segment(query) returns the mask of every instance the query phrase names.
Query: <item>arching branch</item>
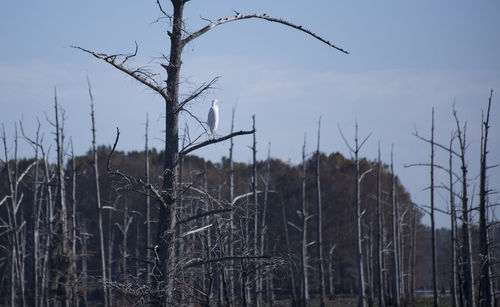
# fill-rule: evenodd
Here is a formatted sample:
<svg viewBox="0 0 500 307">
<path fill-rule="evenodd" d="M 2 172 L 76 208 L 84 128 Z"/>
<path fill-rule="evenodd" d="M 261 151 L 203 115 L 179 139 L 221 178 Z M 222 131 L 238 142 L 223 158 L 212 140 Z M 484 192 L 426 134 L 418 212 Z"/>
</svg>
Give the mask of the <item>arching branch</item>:
<svg viewBox="0 0 500 307">
<path fill-rule="evenodd" d="M 190 35 L 182 40 L 182 45 L 184 46 L 196 38 L 207 32 L 217 26 L 230 22 L 247 19 L 253 18 L 262 19 L 270 22 L 274 22 L 282 24 L 303 32 L 309 35 L 333 48 L 345 54 L 349 54 L 349 52 L 335 45 L 329 41 L 314 33 L 310 30 L 304 28 L 300 25 L 297 25 L 283 19 L 279 18 L 270 17 L 265 14 L 244 14 L 236 13 L 235 15 L 230 17 L 222 18 L 212 22 L 206 26 Z"/>
</svg>

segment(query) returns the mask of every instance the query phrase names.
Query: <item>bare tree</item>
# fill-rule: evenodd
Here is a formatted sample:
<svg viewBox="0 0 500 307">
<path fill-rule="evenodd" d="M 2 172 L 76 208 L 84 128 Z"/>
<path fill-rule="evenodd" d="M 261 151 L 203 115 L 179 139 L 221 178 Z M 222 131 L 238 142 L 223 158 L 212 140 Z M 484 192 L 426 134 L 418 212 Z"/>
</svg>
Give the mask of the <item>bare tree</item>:
<svg viewBox="0 0 500 307">
<path fill-rule="evenodd" d="M 393 145 L 391 148 L 391 180 L 392 218 L 392 264 L 393 268 L 392 273 L 392 304 L 395 306 L 400 306 L 400 285 L 399 280 L 400 276 L 399 263 L 398 235 L 398 204 L 396 200 L 395 179 L 393 163 Z"/>
<path fill-rule="evenodd" d="M 302 211 L 301 213 L 302 221 L 302 272 L 303 292 L 302 303 L 303 307 L 308 307 L 310 302 L 309 292 L 308 265 L 308 233 L 307 222 L 311 217 L 308 212 L 306 200 L 306 155 L 305 151 L 306 147 L 306 136 L 304 136 L 304 141 L 302 149 L 302 170 L 301 177 L 302 195 L 301 193 L 302 201 Z"/>
<path fill-rule="evenodd" d="M 482 118 L 481 141 L 480 174 L 479 211 L 479 227 L 480 247 L 479 256 L 481 263 L 481 274 L 479 306 L 494 306 L 494 301 L 491 283 L 491 263 L 489 249 L 488 230 L 487 209 L 486 198 L 488 193 L 486 185 L 487 173 L 487 156 L 488 152 L 487 148 L 489 125 L 490 113 L 493 90 L 491 90 L 486 114 L 486 119 Z"/>
<path fill-rule="evenodd" d="M 434 307 L 438 307 L 439 303 L 438 289 L 437 286 L 437 262 L 436 247 L 435 218 L 434 214 L 435 210 L 434 197 L 434 157 L 435 159 L 434 150 L 434 108 L 432 108 L 431 134 L 431 143 L 430 141 L 431 148 L 431 153 L 430 176 L 430 202 L 431 234 L 431 239 L 432 261 L 432 276 L 433 298 L 433 303 Z"/>
<path fill-rule="evenodd" d="M 450 212 L 451 240 L 452 243 L 451 248 L 451 283 L 451 303 L 452 307 L 458 306 L 457 297 L 457 290 L 458 286 L 457 279 L 457 233 L 456 211 L 455 204 L 455 196 L 453 188 L 454 183 L 453 172 L 453 156 L 452 152 L 453 144 L 455 138 L 454 134 L 450 139 L 449 150 L 449 167 L 448 171 L 449 175 L 449 186 L 450 208 Z"/>
<path fill-rule="evenodd" d="M 321 193 L 320 170 L 320 138 L 321 120 L 321 116 L 318 121 L 318 136 L 317 140 L 316 161 L 316 174 L 317 196 L 317 245 L 319 260 L 319 282 L 320 306 L 323 307 L 325 306 L 325 299 L 326 295 L 325 290 L 324 262 L 323 252 L 322 221 L 322 212 Z"/>
<path fill-rule="evenodd" d="M 462 204 L 462 249 L 463 265 L 462 264 L 465 305 L 468 307 L 475 307 L 475 297 L 474 293 L 475 291 L 471 247 L 471 219 L 469 215 L 468 196 L 467 165 L 465 156 L 467 147 L 466 138 L 466 123 L 462 128 L 460 124 L 456 110 L 453 108 L 453 114 L 456 120 L 457 132 L 457 136 L 459 143 L 459 153 L 453 152 L 460 159 L 462 176 L 461 175 L 462 192 L 460 197 Z"/>
<path fill-rule="evenodd" d="M 189 0 L 171 0 L 172 8 L 172 14 L 167 13 L 162 7 L 161 2 L 156 0 L 160 10 L 171 23 L 171 29 L 168 33 L 170 40 L 170 50 L 167 64 L 161 64 L 167 73 L 166 87 L 161 86 L 152 75 L 142 69 L 131 69 L 125 65 L 127 60 L 136 55 L 137 47 L 133 55 L 109 55 L 95 52 L 79 47 L 75 47 L 104 61 L 135 79 L 161 96 L 165 101 L 165 150 L 163 170 L 162 198 L 165 205 L 160 206 L 158 229 L 157 235 L 158 251 L 161 275 L 160 279 L 166 282 L 166 296 L 171 298 L 171 283 L 168 270 L 174 266 L 172 259 L 175 254 L 175 244 L 174 229 L 176 212 L 174 204 L 177 198 L 177 181 L 180 154 L 178 128 L 179 113 L 184 110 L 184 106 L 209 88 L 211 83 L 206 86 L 202 86 L 182 101 L 179 100 L 179 89 L 182 51 L 186 45 L 217 26 L 231 22 L 254 18 L 281 24 L 305 33 L 342 52 L 347 52 L 305 28 L 282 19 L 274 18 L 264 14 L 243 14 L 237 13 L 233 16 L 222 18 L 211 22 L 206 26 L 192 33 L 187 33 L 183 18 L 184 6 Z"/>
<path fill-rule="evenodd" d="M 384 297 L 385 293 L 384 262 L 384 254 L 385 242 L 384 233 L 383 216 L 384 218 L 383 206 L 381 198 L 381 169 L 380 146 L 380 141 L 378 144 L 377 174 L 377 263 L 377 267 L 378 289 L 378 306 L 385 306 L 385 301 Z"/>
<path fill-rule="evenodd" d="M 52 234 L 52 244 L 49 251 L 50 255 L 50 299 L 58 306 L 68 305 L 70 293 L 68 282 L 69 271 L 71 260 L 67 237 L 68 233 L 67 213 L 66 202 L 65 182 L 64 159 L 64 112 L 61 119 L 59 117 L 60 110 L 57 101 L 57 93 L 55 92 L 54 100 L 55 122 L 54 121 L 57 160 L 57 189 L 55 211 L 57 216 Z"/>
<path fill-rule="evenodd" d="M 370 169 L 360 174 L 359 159 L 359 152 L 371 134 L 370 134 L 363 140 L 359 143 L 358 140 L 358 126 L 356 121 L 355 126 L 355 142 L 354 147 L 350 146 L 347 140 L 344 136 L 339 126 L 340 133 L 344 142 L 350 151 L 350 152 L 354 154 L 355 160 L 355 193 L 354 197 L 355 217 L 356 245 L 356 257 L 358 273 L 358 307 L 362 307 L 366 306 L 365 284 L 365 280 L 363 264 L 364 263 L 362 247 L 361 219 L 362 217 L 361 211 L 360 184 L 364 176 L 372 170 Z"/>
<path fill-rule="evenodd" d="M 146 206 L 146 243 L 147 253 L 147 272 L 146 276 L 147 284 L 150 285 L 151 283 L 151 272 L 152 274 L 151 259 L 152 261 L 151 251 L 153 247 L 151 241 L 151 205 L 150 198 L 147 194 L 145 198 Z M 148 131 L 149 125 L 149 121 L 148 114 L 146 114 L 145 133 L 145 175 L 146 185 L 150 187 L 150 176 L 149 153 L 148 141 L 149 139 Z"/>
<path fill-rule="evenodd" d="M 102 278 L 103 302 L 105 307 L 108 307 L 108 292 L 106 286 L 107 279 L 106 272 L 106 265 L 104 243 L 102 211 L 99 180 L 98 159 L 96 143 L 96 139 L 95 118 L 94 112 L 93 97 L 89 80 L 87 79 L 88 83 L 89 95 L 91 103 L 90 106 L 91 106 L 92 138 L 92 144 L 93 166 L 95 177 L 95 186 L 96 190 L 95 198 L 97 207 L 98 217 L 98 227 L 99 237 Z"/>
</svg>

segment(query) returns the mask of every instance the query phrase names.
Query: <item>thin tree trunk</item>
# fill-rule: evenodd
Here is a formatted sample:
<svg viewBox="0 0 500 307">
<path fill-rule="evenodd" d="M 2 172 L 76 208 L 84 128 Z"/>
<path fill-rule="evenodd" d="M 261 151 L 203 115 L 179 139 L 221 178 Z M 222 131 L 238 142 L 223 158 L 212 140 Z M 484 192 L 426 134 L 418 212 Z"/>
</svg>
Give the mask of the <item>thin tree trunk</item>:
<svg viewBox="0 0 500 307">
<path fill-rule="evenodd" d="M 254 252 L 254 256 L 258 256 L 259 251 L 258 244 L 258 236 L 259 238 L 258 229 L 258 224 L 259 210 L 257 188 L 258 183 L 257 172 L 257 166 L 256 153 L 257 155 L 255 124 L 255 115 L 252 115 L 253 129 L 254 130 L 253 137 L 252 155 L 253 157 L 253 168 L 252 183 L 254 206 L 254 242 L 253 248 Z M 256 272 L 255 295 L 255 305 L 258 307 L 260 306 L 262 297 L 260 288 L 261 270 L 257 268 Z"/>
<path fill-rule="evenodd" d="M 151 285 L 151 277 L 152 271 L 151 262 L 152 260 L 151 251 L 153 247 L 151 241 L 151 214 L 150 197 L 146 195 L 145 199 L 146 205 L 146 243 L 147 269 L 146 280 L 148 285 Z M 148 114 L 146 114 L 145 133 L 145 175 L 146 185 L 149 186 L 150 184 L 150 176 L 149 155 L 148 138 L 149 138 L 148 134 L 149 122 Z"/>
<path fill-rule="evenodd" d="M 307 229 L 307 221 L 309 217 L 307 207 L 305 193 L 306 195 L 306 156 L 305 152 L 306 144 L 306 138 L 304 135 L 304 143 L 302 149 L 302 172 L 301 176 L 302 186 L 302 195 L 301 193 L 302 201 L 302 219 L 303 223 L 302 232 L 302 271 L 303 293 L 303 300 L 302 305 L 305 307 L 309 306 L 310 297 L 309 296 L 308 266 L 308 247 L 307 236 L 308 238 Z"/>
<path fill-rule="evenodd" d="M 378 306 L 384 306 L 385 304 L 384 296 L 385 292 L 384 281 L 384 249 L 385 245 L 383 233 L 383 214 L 381 196 L 381 170 L 380 147 L 380 142 L 378 145 L 377 178 L 377 240 L 377 260 L 378 264 L 377 267 L 378 289 Z"/>
<path fill-rule="evenodd" d="M 432 261 L 432 276 L 433 298 L 433 303 L 434 307 L 438 307 L 439 303 L 439 297 L 437 285 L 437 264 L 436 245 L 436 241 L 434 209 L 434 108 L 432 108 L 432 113 L 431 136 L 431 154 L 430 177 L 430 205 L 431 209 L 430 213 L 431 223 L 431 239 Z"/>
<path fill-rule="evenodd" d="M 108 292 L 106 286 L 107 279 L 106 272 L 106 259 L 104 246 L 103 223 L 102 211 L 99 180 L 98 161 L 96 141 L 96 137 L 95 120 L 93 102 L 93 97 L 91 92 L 90 83 L 89 84 L 89 93 L 91 101 L 92 140 L 93 167 L 94 171 L 95 179 L 95 199 L 97 207 L 98 215 L 98 230 L 99 234 L 100 254 L 102 279 L 103 303 L 105 307 L 108 307 Z"/>
<path fill-rule="evenodd" d="M 288 228 L 288 221 L 286 217 L 286 211 L 284 203 L 282 199 L 282 213 L 283 221 L 287 250 L 288 262 L 287 260 L 289 271 L 291 286 L 292 302 L 292 306 L 296 306 L 297 302 L 296 284 L 293 269 L 292 255 L 289 237 Z"/>
<path fill-rule="evenodd" d="M 55 102 L 54 106 L 55 112 L 56 146 L 57 154 L 57 183 L 56 210 L 57 218 L 55 222 L 55 228 L 52 234 L 52 243 L 50 251 L 50 292 L 51 300 L 58 306 L 68 305 L 69 294 L 68 279 L 71 261 L 69 249 L 67 242 L 68 227 L 67 224 L 67 215 L 64 175 L 64 137 L 62 124 L 65 118 L 59 119 L 59 107 L 57 103 L 57 94 L 55 94 Z"/>
<path fill-rule="evenodd" d="M 457 287 L 459 286 L 457 282 L 457 260 L 456 249 L 458 245 L 457 242 L 457 237 L 456 233 L 457 229 L 456 222 L 455 197 L 453 189 L 453 161 L 452 146 L 454 138 L 453 136 L 450 141 L 449 152 L 449 186 L 450 200 L 451 238 L 452 245 L 451 250 L 451 303 L 452 307 L 458 307 L 457 296 Z"/>
<path fill-rule="evenodd" d="M 232 205 L 234 197 L 234 180 L 233 157 L 233 151 L 234 143 L 232 138 L 230 139 L 229 158 L 229 175 L 228 192 L 229 201 Z M 235 217 L 234 213 L 236 208 L 232 208 L 230 215 L 230 221 L 229 244 L 229 252 L 231 257 L 235 256 L 234 255 L 234 233 L 236 229 L 234 221 Z M 234 300 L 235 294 L 235 280 L 236 276 L 235 271 L 235 263 L 234 258 L 231 262 L 231 269 L 229 274 L 230 282 L 230 292 L 232 300 Z M 234 127 L 234 121 L 235 109 L 233 106 L 232 110 L 231 127 L 231 133 L 233 133 Z"/>
<path fill-rule="evenodd" d="M 466 147 L 467 149 L 466 138 L 466 126 L 464 126 L 463 132 L 460 126 L 456 111 L 453 111 L 457 126 L 457 136 L 459 141 L 460 151 L 459 156 L 461 164 L 462 178 L 461 177 L 462 189 L 461 199 L 462 205 L 462 245 L 463 267 L 463 277 L 465 305 L 468 307 L 475 307 L 475 295 L 472 260 L 471 247 L 471 236 L 470 232 L 471 224 L 471 220 L 469 216 L 469 212 L 467 188 L 468 184 L 467 179 L 467 165 L 465 157 Z"/>
<path fill-rule="evenodd" d="M 363 263 L 362 240 L 361 217 L 361 211 L 360 204 L 361 206 L 360 193 L 360 178 L 359 159 L 358 155 L 360 147 L 358 144 L 358 127 L 356 122 L 355 133 L 355 166 L 356 164 L 355 176 L 355 227 L 357 241 L 356 248 L 356 253 L 358 273 L 358 307 L 362 307 L 366 306 L 365 289 L 365 285 Z"/>
<path fill-rule="evenodd" d="M 399 272 L 398 261 L 399 255 L 397 245 L 398 247 L 397 223 L 398 218 L 397 213 L 397 207 L 395 185 L 395 178 L 393 164 L 393 151 L 391 148 L 391 186 L 392 208 L 392 245 L 393 251 L 392 255 L 393 275 L 392 281 L 393 285 L 392 292 L 393 297 L 392 302 L 395 307 L 400 306 Z"/>
<path fill-rule="evenodd" d="M 71 268 L 72 278 L 72 306 L 78 306 L 78 291 L 79 287 L 77 285 L 77 268 L 76 245 L 77 237 L 76 228 L 77 230 L 76 221 L 76 167 L 74 153 L 73 148 L 73 144 L 71 141 L 71 155 L 72 177 L 72 193 L 71 197 L 72 205 L 72 258 L 71 256 L 72 264 Z"/>
<path fill-rule="evenodd" d="M 267 229 L 266 218 L 268 203 L 268 197 L 270 181 L 270 151 L 271 143 L 269 143 L 268 148 L 268 152 L 266 166 L 266 177 L 264 194 L 263 207 L 261 226 L 262 233 L 260 237 L 260 255 L 264 255 L 267 251 L 266 248 L 266 244 L 268 240 L 266 240 L 267 234 Z M 259 261 L 259 288 L 261 292 L 263 292 L 263 272 L 262 268 L 263 266 L 262 261 Z M 266 266 L 266 279 L 270 279 L 268 266 Z M 267 297 L 268 301 L 270 296 L 269 291 L 266 291 Z M 260 297 L 262 298 L 262 293 Z"/>
<path fill-rule="evenodd" d="M 490 111 L 493 90 L 491 90 L 488 105 L 486 116 L 486 120 L 482 122 L 481 137 L 480 177 L 479 210 L 480 217 L 479 218 L 479 229 L 480 245 L 479 258 L 481 262 L 481 282 L 479 306 L 493 306 L 494 302 L 491 285 L 491 278 L 490 276 L 491 272 L 489 254 L 488 227 L 486 199 L 488 191 L 486 187 L 487 171 L 487 154 L 488 152 L 487 147 Z"/>
<path fill-rule="evenodd" d="M 321 116 L 318 121 L 318 134 L 316 156 L 316 174 L 317 196 L 317 245 L 319 260 L 319 285 L 320 303 L 320 307 L 325 307 L 325 299 L 326 295 L 325 290 L 324 261 L 323 252 L 323 248 L 322 241 L 323 243 L 322 230 L 322 210 L 321 193 L 320 170 L 320 138 L 321 120 Z"/>
</svg>

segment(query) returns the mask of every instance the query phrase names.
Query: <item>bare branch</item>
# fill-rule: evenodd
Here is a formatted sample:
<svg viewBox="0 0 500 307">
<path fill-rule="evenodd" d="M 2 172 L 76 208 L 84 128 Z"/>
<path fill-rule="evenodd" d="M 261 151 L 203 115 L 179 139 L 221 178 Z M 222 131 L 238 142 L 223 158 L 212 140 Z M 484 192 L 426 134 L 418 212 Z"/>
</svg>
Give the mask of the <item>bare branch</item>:
<svg viewBox="0 0 500 307">
<path fill-rule="evenodd" d="M 186 269 L 192 267 L 208 264 L 218 262 L 223 262 L 231 260 L 240 260 L 261 259 L 270 259 L 271 257 L 267 255 L 263 255 L 261 256 L 228 256 L 219 258 L 204 260 L 193 260 L 193 261 L 186 264 L 183 268 Z"/>
<path fill-rule="evenodd" d="M 119 70 L 127 74 L 141 83 L 152 89 L 160 95 L 165 99 L 167 99 L 168 95 L 163 88 L 158 85 L 150 75 L 141 69 L 137 69 L 133 70 L 124 66 L 123 65 L 130 55 L 126 56 L 124 60 L 120 63 L 116 63 L 116 59 L 120 56 L 125 56 L 123 55 L 109 55 L 101 53 L 97 53 L 78 46 L 71 46 L 71 48 L 77 49 L 87 53 L 95 57 L 108 63 Z M 137 43 L 136 46 L 137 49 Z"/>
<path fill-rule="evenodd" d="M 187 98 L 183 101 L 181 102 L 177 108 L 176 112 L 183 110 L 184 105 L 185 105 L 192 100 L 197 98 L 198 97 L 204 92 L 207 90 L 212 88 L 213 84 L 217 82 L 219 78 L 218 76 L 214 78 L 209 82 L 208 83 L 204 83 L 197 89 Z"/>
<path fill-rule="evenodd" d="M 237 132 L 232 133 L 223 137 L 218 138 L 214 138 L 203 142 L 193 146 L 184 149 L 178 154 L 181 156 L 189 154 L 191 152 L 211 144 L 218 143 L 234 137 L 237 136 L 242 135 L 246 135 L 251 134 L 255 132 L 255 128 L 250 131 L 245 131 L 241 130 Z"/>
<path fill-rule="evenodd" d="M 230 208 L 225 209 L 221 209 L 209 211 L 189 217 L 183 220 L 178 221 L 177 224 L 184 224 L 190 221 L 201 218 L 207 216 L 216 214 L 221 213 L 229 212 L 233 210 Z"/>
<path fill-rule="evenodd" d="M 333 44 L 329 41 L 312 32 L 312 31 L 304 28 L 300 25 L 296 25 L 290 22 L 280 18 L 276 18 L 268 16 L 265 14 L 243 14 L 237 13 L 233 16 L 219 19 L 213 22 L 199 30 L 190 35 L 182 40 L 182 46 L 184 46 L 196 38 L 207 32 L 215 27 L 229 22 L 253 18 L 262 19 L 270 22 L 274 22 L 282 24 L 303 32 L 309 35 L 333 48 L 345 54 L 349 54 L 349 52 Z"/>
</svg>

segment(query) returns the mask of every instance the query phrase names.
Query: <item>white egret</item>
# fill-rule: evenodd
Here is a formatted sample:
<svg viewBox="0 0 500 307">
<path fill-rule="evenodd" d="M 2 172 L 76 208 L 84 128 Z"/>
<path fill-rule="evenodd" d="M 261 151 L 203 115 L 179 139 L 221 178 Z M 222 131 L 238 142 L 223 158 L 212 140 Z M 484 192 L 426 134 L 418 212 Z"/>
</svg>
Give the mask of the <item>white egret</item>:
<svg viewBox="0 0 500 307">
<path fill-rule="evenodd" d="M 217 104 L 223 102 L 217 99 L 213 99 L 212 101 L 212 105 L 210 109 L 208 114 L 208 118 L 207 122 L 209 127 L 212 134 L 215 135 L 218 126 L 219 118 L 219 108 Z"/>
</svg>

